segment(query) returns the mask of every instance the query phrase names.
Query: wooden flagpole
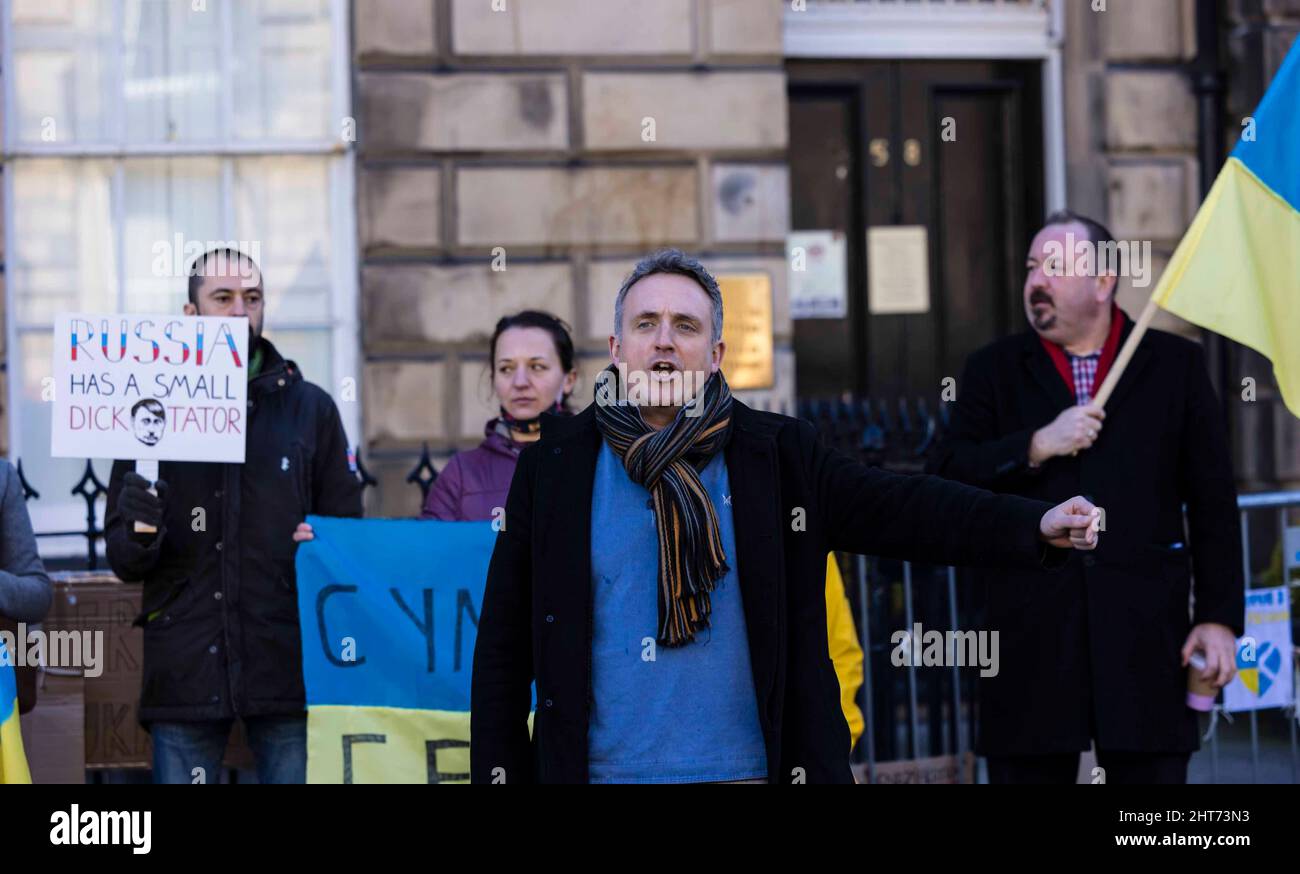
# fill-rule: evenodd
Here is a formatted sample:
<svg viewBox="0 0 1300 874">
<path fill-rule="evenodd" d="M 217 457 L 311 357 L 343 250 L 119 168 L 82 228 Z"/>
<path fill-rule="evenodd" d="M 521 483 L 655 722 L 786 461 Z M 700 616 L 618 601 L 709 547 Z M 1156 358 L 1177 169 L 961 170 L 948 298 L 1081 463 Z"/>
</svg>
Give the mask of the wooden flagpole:
<svg viewBox="0 0 1300 874">
<path fill-rule="evenodd" d="M 1117 356 L 1101 386 L 1093 398 L 1093 403 L 1100 407 L 1104 407 L 1156 313 L 1158 306 L 1153 294 L 1137 320 L 1131 332 Z"/>
</svg>

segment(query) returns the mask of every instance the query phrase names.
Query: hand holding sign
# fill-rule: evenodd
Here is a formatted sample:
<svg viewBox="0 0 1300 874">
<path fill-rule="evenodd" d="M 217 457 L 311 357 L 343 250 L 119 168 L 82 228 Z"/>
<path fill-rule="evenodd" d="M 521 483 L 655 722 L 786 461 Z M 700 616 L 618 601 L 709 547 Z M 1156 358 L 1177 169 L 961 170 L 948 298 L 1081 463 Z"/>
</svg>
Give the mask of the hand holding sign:
<svg viewBox="0 0 1300 874">
<path fill-rule="evenodd" d="M 153 482 L 136 472 L 131 472 L 124 475 L 122 490 L 119 495 L 117 510 L 124 522 L 133 523 L 133 530 L 137 533 L 156 533 L 162 522 L 168 486 L 164 480 Z"/>
</svg>

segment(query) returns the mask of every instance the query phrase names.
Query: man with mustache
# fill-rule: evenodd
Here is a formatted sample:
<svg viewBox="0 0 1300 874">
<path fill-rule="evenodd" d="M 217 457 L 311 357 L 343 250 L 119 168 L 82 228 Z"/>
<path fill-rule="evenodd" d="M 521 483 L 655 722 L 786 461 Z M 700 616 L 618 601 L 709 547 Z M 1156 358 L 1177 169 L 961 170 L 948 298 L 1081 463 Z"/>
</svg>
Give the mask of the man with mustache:
<svg viewBox="0 0 1300 874">
<path fill-rule="evenodd" d="M 1095 221 L 1068 211 L 1052 215 L 1030 244 L 1022 298 L 1031 330 L 997 342 L 971 355 L 960 380 L 949 433 L 931 461 L 930 471 L 983 488 L 1049 501 L 1078 493 L 1105 509 L 1104 541 L 1095 553 L 1073 558 L 1061 574 L 1006 568 L 983 575 L 987 583 L 986 624 L 1000 632 L 1002 671 L 981 681 L 978 753 L 988 757 L 989 780 L 996 783 L 1075 782 L 1080 752 L 1095 744 L 1098 762 L 1110 783 L 1182 783 L 1198 739 L 1196 713 L 1188 707 L 1186 669 L 1193 651 L 1205 653 L 1204 677 L 1222 687 L 1235 673 L 1234 641 L 1244 628 L 1244 588 L 1235 488 L 1223 421 L 1199 344 L 1157 330 L 1147 331 L 1103 411 L 1092 400 L 1134 323 L 1115 305 L 1116 272 L 1102 267 L 1115 242 L 1107 229 Z"/>
<path fill-rule="evenodd" d="M 473 662 L 471 713 L 471 781 L 479 783 L 851 782 L 849 733 L 828 648 L 825 589 L 826 554 L 842 550 L 966 565 L 1006 565 L 1040 570 L 1064 560 L 1064 548 L 1093 549 L 1098 539 L 1095 507 L 1079 497 L 1052 504 L 1002 496 L 928 476 L 909 477 L 871 469 L 820 444 L 811 424 L 751 409 L 732 397 L 723 375 L 722 298 L 717 282 L 700 263 L 675 249 L 639 261 L 617 293 L 609 367 L 598 382 L 595 402 L 576 416 L 544 418 L 541 440 L 522 450 L 489 569 Z M 626 383 L 647 379 L 654 387 L 640 405 L 629 403 Z M 535 684 L 536 718 L 530 732 L 529 713 Z"/>
<path fill-rule="evenodd" d="M 143 671 L 139 721 L 151 732 L 155 783 L 217 782 L 233 719 L 241 717 L 261 783 L 305 783 L 306 721 L 294 560 L 297 542 L 312 536 L 305 515 L 361 516 L 361 487 L 350 466 L 346 438 L 336 406 L 327 393 L 312 383 L 262 335 L 264 312 L 262 274 L 251 256 L 221 247 L 201 255 L 191 266 L 185 315 L 247 317 L 250 332 L 245 464 L 160 462 L 155 494 L 129 461 L 114 462 L 109 489 L 106 533 L 108 561 L 121 580 L 143 580 Z M 136 521 L 156 528 L 154 533 L 136 533 Z"/>
</svg>

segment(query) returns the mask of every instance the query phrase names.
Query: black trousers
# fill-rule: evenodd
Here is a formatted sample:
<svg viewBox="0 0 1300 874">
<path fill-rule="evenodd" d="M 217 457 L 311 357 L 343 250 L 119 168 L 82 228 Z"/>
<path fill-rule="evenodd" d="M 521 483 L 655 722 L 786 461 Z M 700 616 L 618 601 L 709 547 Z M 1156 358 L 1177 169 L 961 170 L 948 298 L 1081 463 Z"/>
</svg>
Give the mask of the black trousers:
<svg viewBox="0 0 1300 874">
<path fill-rule="evenodd" d="M 1097 750 L 1097 764 L 1105 773 L 1095 775 L 1094 781 L 1112 784 L 1185 784 L 1190 753 L 1174 753 L 1109 752 Z M 987 757 L 989 784 L 1072 784 L 1076 782 L 1080 753 Z"/>
</svg>

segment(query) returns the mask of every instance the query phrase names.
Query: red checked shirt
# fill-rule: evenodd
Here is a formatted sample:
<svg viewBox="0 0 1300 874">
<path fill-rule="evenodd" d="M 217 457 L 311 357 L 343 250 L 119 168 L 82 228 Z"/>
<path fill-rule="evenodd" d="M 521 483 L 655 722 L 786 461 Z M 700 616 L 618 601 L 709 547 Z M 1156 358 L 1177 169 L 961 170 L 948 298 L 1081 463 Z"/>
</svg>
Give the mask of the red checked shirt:
<svg viewBox="0 0 1300 874">
<path fill-rule="evenodd" d="M 1060 346 L 1040 336 L 1040 340 L 1066 385 L 1072 392 L 1078 405 L 1084 405 L 1091 402 L 1096 385 L 1104 379 L 1117 354 L 1123 326 L 1123 317 L 1117 306 L 1112 302 L 1110 331 L 1102 349 L 1088 355 L 1078 356 L 1069 354 Z"/>
<path fill-rule="evenodd" d="M 1066 352 L 1070 365 L 1073 378 L 1073 389 L 1077 405 L 1087 405 L 1092 399 L 1101 351 L 1099 350 L 1087 355 L 1077 356 Z"/>
</svg>

